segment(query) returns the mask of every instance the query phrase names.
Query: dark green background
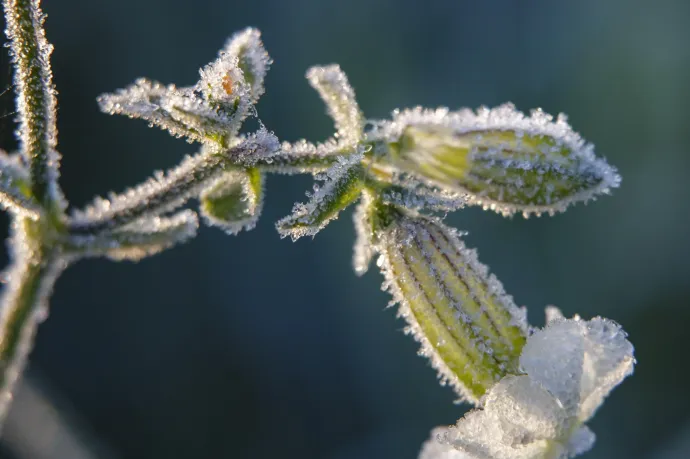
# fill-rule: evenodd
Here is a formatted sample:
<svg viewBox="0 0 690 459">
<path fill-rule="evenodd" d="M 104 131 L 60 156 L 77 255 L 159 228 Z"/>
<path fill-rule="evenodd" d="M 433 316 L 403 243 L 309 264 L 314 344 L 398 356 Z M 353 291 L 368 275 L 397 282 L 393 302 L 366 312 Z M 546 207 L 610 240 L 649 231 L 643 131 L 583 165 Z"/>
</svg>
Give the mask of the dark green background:
<svg viewBox="0 0 690 459">
<path fill-rule="evenodd" d="M 63 0 L 46 2 L 48 39 L 56 46 L 53 63 L 60 104 L 59 119 L 62 183 L 72 206 L 82 206 L 93 196 L 143 181 L 153 170 L 170 167 L 197 148 L 140 122 L 99 114 L 95 97 L 126 85 L 140 76 L 187 86 L 197 81 L 197 69 L 211 60 L 230 34 L 249 25 L 260 28 L 274 65 L 266 80 L 267 91 L 258 107 L 261 120 L 283 140 L 324 140 L 333 129 L 321 103 L 303 76 L 309 65 L 337 62 L 347 72 L 368 118 L 386 117 L 394 107 L 496 105 L 510 100 L 523 110 L 540 107 L 551 113 L 566 112 L 573 126 L 622 172 L 622 187 L 612 195 L 552 218 L 508 219 L 473 208 L 454 214 L 447 221 L 471 234 L 466 238 L 536 324 L 543 323 L 543 306 L 556 303 L 566 313 L 614 318 L 629 332 L 639 361 L 634 376 L 617 389 L 590 424 L 599 440 L 587 458 L 680 459 L 690 457 L 690 204 L 690 3 L 685 0 L 474 1 L 364 0 L 338 1 L 127 0 L 109 1 Z M 314 239 L 294 243 L 279 238 L 272 225 L 311 189 L 310 177 L 269 177 L 265 210 L 257 229 L 233 238 L 206 227 L 193 242 L 137 264 L 89 260 L 70 268 L 57 283 L 49 320 L 40 328 L 29 377 L 48 394 L 80 440 L 99 457 L 127 458 L 348 459 L 413 459 L 432 426 L 454 423 L 467 407 L 453 405 L 453 392 L 439 386 L 426 360 L 416 356 L 417 345 L 404 334 L 375 269 L 359 280 L 351 270 L 352 225 L 349 211 Z M 6 457 L 28 457 L 17 444 L 49 438 L 38 419 L 4 448 Z M 12 145 L 12 116 L 0 119 L 0 138 L 7 149 Z M 13 110 L 12 94 L 0 97 L 3 114 Z M 67 453 L 48 443 L 46 457 L 63 458 Z M 0 62 L 7 83 L 9 58 L 4 53 Z"/>
</svg>

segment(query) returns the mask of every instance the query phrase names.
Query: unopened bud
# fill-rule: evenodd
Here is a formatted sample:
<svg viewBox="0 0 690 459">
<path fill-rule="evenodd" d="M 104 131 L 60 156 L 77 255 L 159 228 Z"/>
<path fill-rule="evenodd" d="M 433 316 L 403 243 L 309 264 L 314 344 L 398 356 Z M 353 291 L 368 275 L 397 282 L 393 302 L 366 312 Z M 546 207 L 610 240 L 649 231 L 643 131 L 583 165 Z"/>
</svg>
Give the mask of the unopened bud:
<svg viewBox="0 0 690 459">
<path fill-rule="evenodd" d="M 448 383 L 464 398 L 475 402 L 504 375 L 518 373 L 518 359 L 526 337 L 524 313 L 514 305 L 512 298 L 504 293 L 502 285 L 477 259 L 476 252 L 466 248 L 455 231 L 433 218 L 420 216 L 401 209 L 379 203 L 374 213 L 375 238 L 376 250 L 381 254 L 378 263 L 386 278 L 386 286 L 400 305 L 399 315 L 409 322 L 408 330 L 422 346 L 420 352 L 429 358 L 443 380 Z"/>
<path fill-rule="evenodd" d="M 594 156 L 592 145 L 587 144 L 570 127 L 562 115 L 554 122 L 550 115 L 535 110 L 529 118 L 517 111 L 509 104 L 490 110 L 481 108 L 477 113 L 467 110 L 451 113 L 446 110 L 426 111 L 419 109 L 398 113 L 391 124 L 384 128 L 388 154 L 385 159 L 395 168 L 438 186 L 467 194 L 469 203 L 479 204 L 507 215 L 522 211 L 524 214 L 562 211 L 571 202 L 587 200 L 619 185 L 620 179 L 616 171 L 603 160 Z"/>
</svg>

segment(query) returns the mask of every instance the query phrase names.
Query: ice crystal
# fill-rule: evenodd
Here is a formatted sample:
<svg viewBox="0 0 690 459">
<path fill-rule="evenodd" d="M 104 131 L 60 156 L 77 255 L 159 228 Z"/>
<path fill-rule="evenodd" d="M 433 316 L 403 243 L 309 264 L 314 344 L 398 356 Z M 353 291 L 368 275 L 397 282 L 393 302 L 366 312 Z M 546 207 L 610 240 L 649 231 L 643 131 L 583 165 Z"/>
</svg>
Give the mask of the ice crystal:
<svg viewBox="0 0 690 459">
<path fill-rule="evenodd" d="M 518 357 L 524 343 L 526 332 L 525 313 L 516 307 L 511 297 L 506 295 L 501 284 L 477 259 L 476 252 L 466 248 L 455 231 L 442 224 L 438 219 L 413 214 L 401 209 L 379 207 L 371 210 L 382 221 L 374 222 L 373 236 L 376 250 L 379 254 L 378 264 L 386 279 L 384 286 L 399 305 L 398 314 L 408 322 L 407 330 L 421 345 L 420 354 L 428 357 L 443 381 L 449 383 L 464 400 L 476 402 L 504 375 L 518 372 Z"/>
<path fill-rule="evenodd" d="M 96 235 L 74 235 L 69 237 L 65 244 L 67 252 L 71 256 L 92 257 L 103 256 L 118 261 L 122 260 L 137 261 L 145 257 L 153 255 L 173 246 L 182 243 L 195 236 L 198 226 L 198 219 L 195 211 L 185 210 L 168 217 L 155 217 L 143 218 L 131 223 L 116 231 L 103 233 Z"/>
<path fill-rule="evenodd" d="M 392 121 L 381 121 L 373 123 L 374 128 L 367 134 L 367 140 L 376 145 L 379 162 L 400 173 L 409 173 L 431 184 L 467 194 L 468 203 L 481 205 L 505 215 L 521 212 L 525 215 L 563 211 L 569 203 L 588 200 L 619 185 L 620 179 L 615 169 L 594 155 L 593 147 L 572 130 L 563 114 L 555 120 L 540 110 L 534 110 L 529 117 L 516 110 L 512 104 L 506 104 L 493 109 L 481 108 L 476 112 L 466 109 L 454 112 L 444 108 L 433 110 L 418 108 L 394 112 Z"/>
<path fill-rule="evenodd" d="M 534 458 L 563 459 L 574 457 L 589 450 L 594 444 L 595 436 L 585 425 L 611 390 L 634 370 L 633 348 L 620 326 L 612 321 L 598 317 L 589 321 L 584 321 L 577 317 L 568 320 L 554 316 L 546 327 L 529 337 L 520 357 L 521 375 L 508 375 L 489 391 L 483 400 L 483 407 L 470 412 L 460 419 L 455 427 L 437 430 L 441 445 L 425 445 L 421 457 L 425 459 L 448 459 L 456 457 L 465 457 L 473 459 L 530 459 Z M 462 451 L 466 456 L 457 456 L 454 450 Z"/>
<path fill-rule="evenodd" d="M 234 171 L 226 173 L 221 176 L 206 189 L 202 191 L 200 198 L 202 215 L 209 225 L 218 226 L 229 234 L 236 234 L 243 230 L 253 229 L 260 215 L 263 202 L 263 191 L 264 175 L 259 168 L 253 168 L 245 171 Z"/>
</svg>

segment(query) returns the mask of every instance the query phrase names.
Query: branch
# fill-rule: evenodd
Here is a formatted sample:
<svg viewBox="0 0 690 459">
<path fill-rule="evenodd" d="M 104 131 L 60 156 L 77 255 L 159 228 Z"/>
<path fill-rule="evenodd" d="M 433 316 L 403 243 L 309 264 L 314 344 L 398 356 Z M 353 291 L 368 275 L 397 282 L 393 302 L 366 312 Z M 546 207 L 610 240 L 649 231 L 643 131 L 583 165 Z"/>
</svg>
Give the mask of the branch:
<svg viewBox="0 0 690 459">
<path fill-rule="evenodd" d="M 59 194 L 50 188 L 56 187 L 58 172 L 59 156 L 55 149 L 57 141 L 56 116 L 56 92 L 53 86 L 49 59 L 53 48 L 46 40 L 43 28 L 44 16 L 39 7 L 39 0 L 3 0 L 7 25 L 6 34 L 10 41 L 12 58 L 15 69 L 14 83 L 17 89 L 17 108 L 20 124 L 19 133 L 20 149 L 30 168 L 33 194 L 38 202 L 49 203 L 56 199 Z"/>
<path fill-rule="evenodd" d="M 8 282 L 3 291 L 0 301 L 0 423 L 4 418 L 11 402 L 13 389 L 25 365 L 32 346 L 37 325 L 47 317 L 48 301 L 55 281 L 67 263 L 55 253 L 47 250 L 26 230 L 33 227 L 33 223 L 25 219 L 16 219 L 13 225 L 13 234 L 10 247 L 14 248 L 13 261 L 8 271 Z"/>
<path fill-rule="evenodd" d="M 82 211 L 76 212 L 68 227 L 71 234 L 95 234 L 120 228 L 142 217 L 152 217 L 174 210 L 190 199 L 199 195 L 201 191 L 225 172 L 234 168 L 242 168 L 251 167 L 259 158 L 268 156 L 276 151 L 278 147 L 275 136 L 263 130 L 242 140 L 237 146 L 221 151 L 204 151 L 193 157 L 188 158 L 175 168 L 160 176 L 155 177 L 119 195 L 111 195 L 109 199 L 97 198 L 93 204 Z"/>
</svg>

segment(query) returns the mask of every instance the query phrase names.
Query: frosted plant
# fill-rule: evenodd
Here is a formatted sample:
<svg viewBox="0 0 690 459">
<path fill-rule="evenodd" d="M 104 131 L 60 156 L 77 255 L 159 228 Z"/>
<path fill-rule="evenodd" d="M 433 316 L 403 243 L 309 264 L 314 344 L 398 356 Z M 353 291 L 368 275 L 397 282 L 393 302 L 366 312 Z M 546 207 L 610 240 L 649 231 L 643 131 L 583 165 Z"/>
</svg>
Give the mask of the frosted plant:
<svg viewBox="0 0 690 459">
<path fill-rule="evenodd" d="M 231 234 L 254 228 L 261 211 L 266 173 L 310 173 L 323 182 L 277 226 L 281 235 L 296 238 L 317 233 L 350 204 L 360 201 L 354 216 L 357 233 L 354 258 L 355 272 L 363 275 L 375 254 L 400 315 L 440 376 L 463 400 L 477 407 L 451 428 L 438 428 L 421 453 L 421 458 L 546 459 L 577 455 L 592 446 L 594 436 L 584 425 L 611 389 L 633 370 L 633 349 L 619 325 L 605 319 L 564 319 L 552 308 L 546 329 L 539 331 L 528 326 L 525 309 L 517 307 L 502 285 L 461 241 L 462 233 L 446 226 L 438 215 L 476 204 L 506 215 L 554 214 L 573 202 L 589 200 L 618 186 L 621 178 L 560 116 L 555 120 L 537 109 L 527 117 L 508 104 L 492 109 L 450 111 L 418 108 L 393 112 L 392 120 L 365 120 L 346 77 L 337 65 L 310 68 L 306 76 L 326 104 L 338 132 L 318 145 L 305 140 L 282 144 L 262 125 L 255 133 L 241 134 L 244 119 L 257 115 L 255 104 L 264 92 L 263 81 L 271 62 L 256 29 L 246 29 L 230 38 L 216 60 L 201 69 L 198 83 L 183 88 L 140 79 L 129 87 L 98 98 L 103 112 L 139 118 L 199 145 L 198 151 L 175 167 L 125 191 L 98 198 L 84 209 L 67 211 L 68 204 L 58 184 L 60 155 L 57 151 L 56 98 L 50 65 L 51 46 L 45 38 L 39 0 L 3 0 L 17 93 L 19 151 L 11 154 L 0 151 L 0 203 L 11 215 L 10 260 L 0 304 L 0 423 L 7 411 L 14 386 L 26 363 L 38 324 L 47 317 L 49 297 L 56 279 L 67 266 L 86 256 L 136 261 L 195 237 L 199 222 L 195 210 L 181 208 L 195 198 L 204 221 Z"/>
<path fill-rule="evenodd" d="M 478 407 L 451 429 L 436 429 L 432 439 L 426 443 L 419 459 L 445 458 L 504 459 L 549 459 L 572 457 L 590 449 L 595 437 L 584 425 L 613 387 L 633 371 L 633 348 L 618 325 L 600 317 L 586 323 L 580 319 L 564 320 L 556 309 L 549 309 L 550 322 L 543 331 L 536 331 L 527 325 L 525 308 L 518 308 L 499 282 L 460 239 L 462 234 L 443 224 L 437 214 L 476 204 L 508 216 L 520 211 L 524 215 L 561 212 L 572 202 L 589 200 L 618 186 L 621 180 L 615 169 L 594 155 L 593 147 L 573 131 L 562 114 L 556 120 L 537 109 L 527 117 L 508 104 L 492 109 L 450 111 L 443 108 L 394 111 L 391 120 L 364 122 L 347 79 L 336 65 L 310 69 L 306 76 L 325 102 L 338 130 L 334 138 L 323 144 L 284 144 L 282 148 L 296 156 L 305 152 L 336 158 L 331 168 L 318 176 L 325 184 L 316 187 L 308 202 L 296 204 L 292 214 L 277 223 L 280 234 L 296 239 L 319 232 L 347 206 L 361 200 L 354 215 L 357 238 L 354 253 L 354 269 L 359 274 L 365 273 L 374 254 L 385 279 L 383 288 L 391 293 L 399 315 L 409 323 L 406 329 L 421 345 L 420 354 L 430 359 L 443 385 L 449 384 L 461 399 Z"/>
</svg>

